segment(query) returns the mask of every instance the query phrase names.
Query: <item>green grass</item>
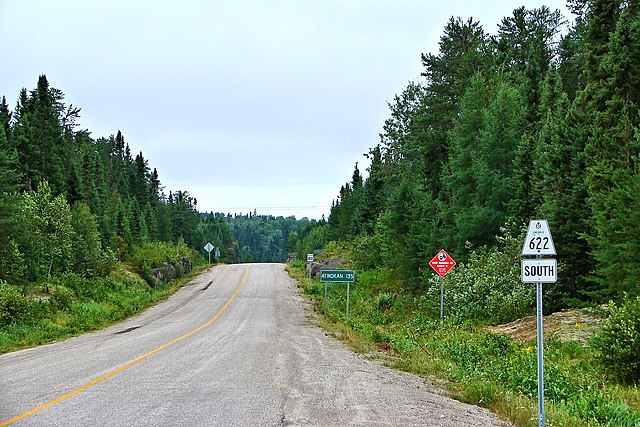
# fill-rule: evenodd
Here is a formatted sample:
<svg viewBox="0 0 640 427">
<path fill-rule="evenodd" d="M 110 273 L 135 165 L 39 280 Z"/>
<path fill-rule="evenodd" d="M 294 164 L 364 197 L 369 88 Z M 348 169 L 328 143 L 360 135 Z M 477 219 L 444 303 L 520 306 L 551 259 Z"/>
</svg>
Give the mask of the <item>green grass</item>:
<svg viewBox="0 0 640 427">
<path fill-rule="evenodd" d="M 327 319 L 323 325 L 349 343 L 358 351 L 371 352 L 372 347 L 389 355 L 389 363 L 396 367 L 422 376 L 439 378 L 453 397 L 465 402 L 482 406 L 510 419 L 517 426 L 537 426 L 537 353 L 535 340 L 524 343 L 513 342 L 506 336 L 490 332 L 485 326 L 469 322 L 461 324 L 446 321 L 442 323 L 426 314 L 432 304 L 423 297 L 415 297 L 404 293 L 400 284 L 393 282 L 391 273 L 381 271 L 368 272 L 357 272 L 355 284 L 351 286 L 350 317 L 346 318 L 346 286 L 342 284 L 329 284 Z M 573 341 L 563 342 L 555 340 L 545 343 L 545 407 L 547 426 L 640 426 L 640 392 L 637 387 L 617 384 L 608 379 L 593 350 Z M 308 282 L 303 271 L 304 262 L 289 266 L 290 275 L 301 282 L 306 293 L 321 311 L 324 294 L 324 285 L 315 280 Z"/>
<path fill-rule="evenodd" d="M 203 270 L 197 270 L 170 283 L 162 284 L 158 286 L 151 286 L 138 275 L 127 270 L 121 265 L 106 278 L 87 279 L 74 275 L 66 275 L 51 279 L 49 284 L 51 292 L 48 296 L 40 292 L 39 286 L 29 286 L 32 297 L 27 299 L 21 298 L 27 304 L 15 319 L 0 326 L 0 354 L 61 340 L 87 332 L 98 330 L 123 320 L 142 311 L 152 305 L 165 299 Z"/>
</svg>

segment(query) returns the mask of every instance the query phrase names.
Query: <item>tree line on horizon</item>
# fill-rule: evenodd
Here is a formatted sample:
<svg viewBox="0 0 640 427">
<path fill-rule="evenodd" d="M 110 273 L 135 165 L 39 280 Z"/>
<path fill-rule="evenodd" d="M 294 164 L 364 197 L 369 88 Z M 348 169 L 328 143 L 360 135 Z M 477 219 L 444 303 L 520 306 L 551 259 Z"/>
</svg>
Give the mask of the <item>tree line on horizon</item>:
<svg viewBox="0 0 640 427">
<path fill-rule="evenodd" d="M 318 221 L 306 218 L 298 219 L 294 216 L 286 216 L 260 215 L 255 211 L 245 214 L 228 215 L 228 223 L 232 234 L 238 245 L 238 262 L 244 263 L 265 262 L 286 262 L 293 250 L 289 249 L 290 243 L 294 241 L 296 237 L 309 227 L 313 227 Z"/>
<path fill-rule="evenodd" d="M 451 17 L 443 31 L 437 53 L 421 54 L 423 69 L 419 79 L 410 83 L 389 103 L 390 117 L 385 121 L 379 143 L 369 150 L 370 166 L 365 180 L 356 164 L 351 180 L 342 186 L 326 224 L 317 224 L 294 242 L 305 252 L 315 248 L 304 241 L 309 235 L 317 247 L 329 241 L 352 242 L 361 268 L 388 268 L 398 272 L 412 291 L 425 290 L 427 262 L 442 248 L 464 263 L 474 250 L 498 247 L 501 233 L 518 236 L 531 218 L 548 219 L 561 268 L 558 283 L 545 288 L 554 308 L 619 299 L 639 294 L 640 272 L 640 115 L 640 2 L 613 0 L 568 0 L 568 5 L 576 20 L 570 23 L 560 13 L 545 6 L 536 9 L 516 8 L 512 15 L 502 19 L 497 34 L 489 35 L 478 21 Z"/>
</svg>

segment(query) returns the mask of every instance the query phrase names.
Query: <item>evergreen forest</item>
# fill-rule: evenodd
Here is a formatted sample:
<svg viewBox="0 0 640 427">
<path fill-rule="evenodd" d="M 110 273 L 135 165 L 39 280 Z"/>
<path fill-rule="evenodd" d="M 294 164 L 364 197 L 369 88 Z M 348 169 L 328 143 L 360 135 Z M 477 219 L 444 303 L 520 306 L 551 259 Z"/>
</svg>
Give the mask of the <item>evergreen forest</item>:
<svg viewBox="0 0 640 427">
<path fill-rule="evenodd" d="M 80 127 L 80 108 L 65 105 L 63 92 L 50 86 L 46 76 L 41 75 L 34 90 L 21 90 L 15 110 L 11 111 L 4 96 L 0 105 L 0 164 L 0 279 L 15 285 L 40 282 L 56 275 L 71 273 L 86 277 L 108 276 L 116 261 L 125 261 L 139 249 L 152 242 L 183 244 L 206 257 L 205 245 L 209 242 L 219 250 L 220 256 L 211 260 L 218 262 L 286 262 L 289 233 L 296 235 L 317 221 L 260 215 L 255 212 L 247 214 L 200 213 L 195 198 L 186 191 L 178 190 L 166 192 L 160 181 L 158 172 L 140 152 L 134 156 L 122 132 L 110 136 L 93 139 L 89 131 Z"/>
<path fill-rule="evenodd" d="M 11 111 L 3 96 L 0 107 L 0 279 L 16 284 L 39 281 L 58 274 L 73 273 L 88 277 L 103 276 L 109 273 L 114 260 L 122 261 L 131 256 L 135 248 L 150 242 L 182 243 L 192 248 L 201 248 L 208 241 L 223 249 L 223 259 L 234 259 L 235 246 L 224 215 L 201 216 L 197 210 L 197 200 L 186 191 L 165 192 L 156 169 L 151 167 L 142 152 L 133 155 L 121 132 L 106 138 L 92 139 L 90 132 L 79 127 L 80 108 L 65 105 L 63 92 L 50 86 L 46 76 L 41 75 L 34 90 L 20 92 L 15 110 Z"/>
<path fill-rule="evenodd" d="M 546 309 L 552 310 L 638 296 L 640 279 L 640 115 L 640 3 L 617 0 L 599 1 L 571 0 L 567 2 L 575 18 L 571 21 L 545 6 L 535 9 L 518 8 L 500 22 L 497 34 L 488 34 L 475 19 L 450 18 L 439 40 L 439 52 L 421 54 L 422 73 L 389 103 L 390 116 L 384 123 L 379 142 L 366 154 L 371 163 L 365 180 L 356 163 L 353 175 L 340 189 L 326 224 L 318 224 L 307 243 L 302 234 L 296 243 L 305 251 L 315 250 L 315 236 L 324 236 L 319 240 L 349 242 L 361 269 L 389 268 L 403 279 L 406 289 L 419 294 L 427 292 L 433 273 L 427 263 L 443 247 L 460 263 L 474 263 L 482 251 L 492 253 L 494 260 L 509 253 L 517 265 L 521 246 L 505 244 L 505 239 L 524 242 L 523 230 L 532 218 L 547 219 L 554 239 L 560 271 L 558 283 L 545 287 Z"/>
<path fill-rule="evenodd" d="M 318 221 L 305 218 L 299 220 L 292 216 L 288 217 L 265 215 L 259 215 L 255 212 L 244 215 L 228 215 L 228 221 L 229 227 L 238 247 L 237 261 L 242 263 L 265 262 L 286 262 L 289 258 L 290 253 L 295 252 L 295 245 L 289 253 L 287 250 L 291 242 L 295 242 L 299 235 L 309 228 L 314 228 Z"/>
<path fill-rule="evenodd" d="M 616 0 L 568 0 L 572 21 L 545 6 L 533 9 L 518 8 L 501 20 L 496 34 L 489 34 L 477 20 L 452 17 L 445 26 L 437 52 L 421 54 L 422 72 L 389 102 L 390 115 L 383 123 L 379 141 L 369 149 L 366 174 L 356 162 L 352 176 L 340 187 L 327 221 L 313 224 L 289 238 L 289 248 L 300 256 L 319 250 L 316 262 L 339 261 L 356 272 L 349 296 L 343 286 L 306 279 L 308 271 L 302 259 L 291 263 L 291 270 L 324 313 L 326 327 L 362 354 L 391 354 L 390 364 L 425 377 L 443 379 L 452 395 L 463 401 L 492 409 L 518 426 L 539 425 L 537 361 L 536 285 L 521 283 L 521 253 L 530 219 L 547 219 L 553 237 L 558 265 L 557 282 L 542 285 L 544 322 L 544 399 L 549 426 L 640 426 L 638 387 L 640 380 L 640 116 L 640 2 Z M 442 280 L 428 263 L 443 248 L 458 262 Z"/>
</svg>

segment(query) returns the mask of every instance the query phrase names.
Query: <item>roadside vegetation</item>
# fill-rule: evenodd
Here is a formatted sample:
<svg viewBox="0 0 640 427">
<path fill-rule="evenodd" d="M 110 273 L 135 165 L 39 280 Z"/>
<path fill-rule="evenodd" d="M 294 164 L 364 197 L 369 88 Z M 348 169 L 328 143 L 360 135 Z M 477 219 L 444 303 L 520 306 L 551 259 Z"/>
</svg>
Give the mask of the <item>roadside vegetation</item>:
<svg viewBox="0 0 640 427">
<path fill-rule="evenodd" d="M 325 221 L 310 220 L 306 218 L 298 219 L 292 216 L 288 217 L 267 215 L 259 215 L 255 210 L 246 214 L 227 215 L 227 222 L 232 235 L 238 246 L 238 252 L 237 261 L 241 263 L 266 262 L 286 262 L 289 254 L 287 248 L 289 239 L 294 241 L 308 228 L 312 228 Z"/>
<path fill-rule="evenodd" d="M 63 339 L 85 332 L 96 330 L 125 319 L 168 297 L 207 266 L 205 260 L 195 251 L 182 244 L 149 244 L 136 250 L 135 255 L 123 262 L 116 263 L 108 274 L 102 277 L 87 278 L 75 273 L 67 273 L 53 276 L 38 282 L 27 283 L 18 288 L 0 280 L 0 354 Z M 162 266 L 166 263 L 170 264 L 179 272 L 176 279 L 157 283 L 148 273 L 148 269 Z M 182 267 L 181 261 L 185 256 L 194 262 L 194 270 L 190 272 L 180 271 Z"/>
<path fill-rule="evenodd" d="M 495 311 L 484 306 L 487 299 L 478 295 L 491 296 L 493 279 L 499 276 L 510 276 L 514 267 L 508 263 L 498 269 L 492 261 L 496 254 L 488 251 L 473 252 L 474 262 L 457 265 L 445 280 L 445 317 L 442 323 L 439 319 L 439 277 L 426 278 L 428 289 L 424 294 L 411 293 L 393 271 L 388 269 L 356 270 L 356 283 L 351 285 L 350 316 L 346 318 L 346 284 L 334 283 L 328 284 L 327 319 L 322 321 L 323 326 L 358 351 L 383 360 L 391 366 L 417 374 L 445 389 L 456 399 L 485 407 L 510 420 L 517 426 L 537 426 L 537 354 L 535 338 L 522 342 L 503 334 L 493 332 L 490 326 L 514 316 L 531 314 L 530 300 L 535 298 L 530 286 L 524 285 L 516 278 L 510 282 L 518 295 L 505 298 Z M 558 339 L 549 333 L 545 343 L 545 394 L 547 426 L 640 426 L 640 391 L 637 386 L 638 376 L 637 354 L 640 343 L 640 298 L 623 304 L 609 307 L 611 321 L 604 322 L 603 331 L 586 341 L 568 338 Z M 323 313 L 324 284 L 315 279 L 307 280 L 304 261 L 295 261 L 289 264 L 289 271 L 301 284 L 305 292 L 313 301 L 320 317 Z M 331 244 L 326 256 L 339 256 L 345 261 L 344 268 L 357 268 L 351 246 Z M 467 295 L 468 276 L 482 277 L 487 275 L 494 278 L 474 285 L 474 295 Z M 594 308 L 589 313 L 604 320 L 609 315 L 603 308 Z M 511 310 L 509 301 L 515 301 Z"/>
<path fill-rule="evenodd" d="M 237 247 L 223 214 L 199 214 L 196 200 L 187 191 L 164 191 L 157 170 L 151 168 L 141 152 L 134 157 L 120 130 L 115 135 L 93 139 L 88 130 L 79 128 L 80 108 L 64 105 L 64 92 L 51 86 L 43 74 L 33 90 L 20 92 L 15 110 L 10 110 L 5 97 L 0 98 L 0 353 L 58 340 L 116 322 L 136 313 L 167 296 L 179 287 L 184 275 L 205 265 L 203 246 L 210 241 L 221 253 L 211 262 L 234 262 L 237 257 Z M 161 269 L 163 280 L 157 281 L 152 275 L 152 269 Z"/>
<path fill-rule="evenodd" d="M 545 288 L 545 310 L 551 312 L 567 308 L 618 302 L 640 295 L 640 168 L 640 76 L 628 70 L 640 69 L 640 10 L 635 3 L 618 0 L 569 1 L 574 20 L 570 22 L 559 12 L 544 6 L 535 9 L 517 8 L 499 23 L 497 34 L 488 34 L 479 21 L 452 17 L 441 34 L 438 52 L 422 54 L 422 73 L 389 103 L 390 114 L 383 124 L 379 142 L 369 149 L 367 175 L 357 163 L 349 180 L 339 188 L 326 223 L 313 224 L 288 244 L 291 251 L 311 253 L 331 241 L 353 244 L 355 261 L 365 270 L 380 268 L 394 271 L 411 293 L 429 292 L 425 271 L 428 261 L 443 247 L 457 262 L 472 263 L 481 251 L 495 251 L 503 230 L 516 237 L 531 219 L 547 219 L 557 251 L 560 281 Z M 521 294 L 507 295 L 503 277 L 496 277 L 499 288 L 488 292 L 486 303 L 495 312 L 494 296 L 502 306 L 496 316 L 510 316 L 503 300 L 513 297 L 513 310 L 521 310 Z M 469 276 L 462 285 L 473 295 L 477 278 Z"/>
<path fill-rule="evenodd" d="M 636 3 L 619 0 L 568 1 L 572 21 L 544 6 L 534 9 L 518 8 L 500 21 L 496 34 L 488 34 L 479 21 L 452 17 L 441 35 L 437 52 L 421 54 L 422 73 L 389 103 L 390 116 L 383 124 L 379 142 L 369 149 L 367 175 L 356 164 L 350 179 L 338 190 L 326 223 L 312 224 L 288 243 L 300 260 L 310 253 L 334 258 L 332 270 L 340 259 L 344 268 L 356 269 L 349 320 L 345 318 L 345 285 L 329 285 L 328 324 L 357 347 L 370 346 L 386 352 L 398 367 L 444 380 L 452 393 L 462 400 L 486 406 L 524 426 L 536 425 L 536 343 L 513 341 L 491 328 L 535 313 L 534 287 L 520 283 L 520 260 L 525 228 L 531 219 L 547 219 L 557 251 L 558 283 L 543 285 L 543 308 L 546 315 L 567 310 L 590 308 L 602 316 L 602 331 L 590 342 L 551 338 L 546 347 L 546 391 L 549 426 L 640 426 L 638 382 L 640 330 L 640 90 L 640 49 L 640 9 Z M 443 248 L 459 263 L 445 279 L 445 321 L 439 322 L 439 280 L 427 263 Z M 304 288 L 315 301 L 323 299 L 323 286 L 314 280 Z M 300 271 L 300 262 L 291 264 L 293 272 Z"/>
</svg>

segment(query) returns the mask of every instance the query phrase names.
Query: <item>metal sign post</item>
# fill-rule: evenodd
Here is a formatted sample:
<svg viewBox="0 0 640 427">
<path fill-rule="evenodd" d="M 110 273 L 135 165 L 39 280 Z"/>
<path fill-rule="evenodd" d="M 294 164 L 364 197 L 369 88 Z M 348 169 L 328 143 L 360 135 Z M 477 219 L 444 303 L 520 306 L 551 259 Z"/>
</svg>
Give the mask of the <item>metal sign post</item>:
<svg viewBox="0 0 640 427">
<path fill-rule="evenodd" d="M 307 264 L 315 262 L 314 261 L 314 254 L 307 254 Z M 311 266 L 307 266 L 307 278 L 309 282 L 311 278 Z"/>
<path fill-rule="evenodd" d="M 214 248 L 214 247 L 209 241 L 204 247 L 205 251 L 207 251 L 208 252 L 209 264 L 211 263 L 211 252 Z"/>
<path fill-rule="evenodd" d="M 350 282 L 347 282 L 347 291 L 346 310 L 346 317 L 348 320 L 349 316 L 349 312 L 350 294 Z"/>
<path fill-rule="evenodd" d="M 441 283 L 440 302 L 440 320 L 443 321 L 444 311 L 444 277 L 456 264 L 455 260 L 442 248 L 434 257 L 429 264 L 441 278 L 440 285 Z"/>
<path fill-rule="evenodd" d="M 556 255 L 554 243 L 548 224 L 546 220 L 531 220 L 521 254 L 523 256 L 535 256 L 535 259 L 522 259 L 521 264 L 522 283 L 536 283 L 537 335 L 537 348 L 538 364 L 537 368 L 538 382 L 538 427 L 545 427 L 544 390 L 544 368 L 543 345 L 543 314 L 542 287 L 543 283 L 555 283 L 557 279 L 557 263 L 555 259 L 542 259 L 542 255 Z"/>
<path fill-rule="evenodd" d="M 354 282 L 355 278 L 354 270 L 322 270 L 321 273 L 320 279 L 324 284 L 325 287 L 324 292 L 324 314 L 326 319 L 327 307 L 327 286 L 328 282 L 346 282 L 347 284 L 346 316 L 348 319 L 349 315 L 350 287 L 350 283 Z"/>
<path fill-rule="evenodd" d="M 538 369 L 537 373 L 538 377 L 538 403 L 539 425 L 541 427 L 545 426 L 544 392 L 544 369 L 543 346 L 543 314 L 542 291 L 542 282 L 536 282 L 537 314 L 537 343 Z"/>
<path fill-rule="evenodd" d="M 324 314 L 325 320 L 327 316 L 327 306 L 326 302 L 327 298 L 327 294 L 328 282 L 325 281 L 324 284 L 324 301 L 323 299 Z"/>
<path fill-rule="evenodd" d="M 444 277 L 441 277 L 440 282 L 441 286 L 440 293 L 440 318 L 441 322 L 443 320 L 444 310 Z"/>
</svg>

